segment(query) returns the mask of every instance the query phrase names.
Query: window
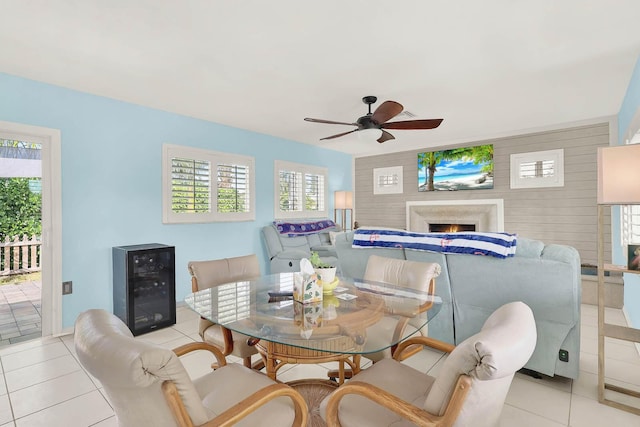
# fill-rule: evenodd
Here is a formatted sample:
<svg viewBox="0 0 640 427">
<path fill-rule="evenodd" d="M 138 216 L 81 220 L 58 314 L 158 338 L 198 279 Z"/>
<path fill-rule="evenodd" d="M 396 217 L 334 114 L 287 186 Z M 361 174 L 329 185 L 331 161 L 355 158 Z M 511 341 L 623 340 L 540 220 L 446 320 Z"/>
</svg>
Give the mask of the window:
<svg viewBox="0 0 640 427">
<path fill-rule="evenodd" d="M 636 243 L 640 243 L 640 205 L 625 205 L 620 207 L 621 213 L 622 244 L 624 245 Z"/>
<path fill-rule="evenodd" d="M 563 149 L 536 152 L 512 154 L 510 158 L 511 164 L 511 189 L 524 188 L 559 187 L 564 186 L 564 168 Z"/>
<path fill-rule="evenodd" d="M 621 231 L 622 245 L 635 244 L 640 243 L 640 205 L 624 205 L 620 207 L 621 217 Z M 631 144 L 640 143 L 640 130 L 631 139 L 627 141 L 627 144 Z"/>
<path fill-rule="evenodd" d="M 327 195 L 327 169 L 318 167 L 281 161 L 275 161 L 275 168 L 275 215 L 275 219 L 292 218 L 328 217 L 328 209 L 326 205 Z"/>
<path fill-rule="evenodd" d="M 193 148 L 164 144 L 163 149 L 163 223 L 195 223 L 225 221 L 247 221 L 255 219 L 255 197 L 253 193 L 254 181 L 254 158 Z"/>
<path fill-rule="evenodd" d="M 373 170 L 374 186 L 373 184 L 374 194 L 395 194 L 403 192 L 403 166 L 396 166 L 398 167 L 376 168 Z"/>
</svg>

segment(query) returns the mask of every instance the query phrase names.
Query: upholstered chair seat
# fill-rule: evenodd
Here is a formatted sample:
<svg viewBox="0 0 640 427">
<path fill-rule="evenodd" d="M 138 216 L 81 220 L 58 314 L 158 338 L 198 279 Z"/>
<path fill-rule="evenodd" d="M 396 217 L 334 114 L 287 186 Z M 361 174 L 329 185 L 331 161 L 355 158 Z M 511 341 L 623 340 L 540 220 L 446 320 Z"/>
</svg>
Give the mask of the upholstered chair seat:
<svg viewBox="0 0 640 427">
<path fill-rule="evenodd" d="M 522 302 L 513 302 L 500 307 L 488 318 L 480 332 L 464 341 L 458 347 L 423 336 L 412 338 L 402 343 L 394 354 L 394 358 L 382 360 L 356 375 L 345 385 L 339 388 L 321 403 L 321 414 L 326 418 L 328 426 L 360 427 L 394 426 L 430 426 L 485 427 L 497 425 L 507 393 L 516 371 L 522 368 L 531 356 L 535 347 L 537 334 L 533 314 L 530 308 Z M 418 343 L 450 353 L 440 368 L 438 376 L 434 377 L 401 363 L 403 350 Z"/>
<path fill-rule="evenodd" d="M 283 384 L 277 384 L 262 374 L 238 364 L 227 364 L 223 355 L 213 346 L 203 343 L 188 344 L 173 351 L 132 336 L 131 332 L 122 321 L 112 314 L 102 310 L 89 310 L 80 314 L 76 321 L 74 341 L 79 361 L 86 370 L 101 383 L 115 412 L 120 426 L 148 426 L 161 427 L 214 425 L 261 426 L 267 419 L 270 426 L 306 425 L 307 409 L 303 398 L 293 389 Z M 218 369 L 194 381 L 190 379 L 178 356 L 196 350 L 208 350 L 217 358 Z"/>
</svg>

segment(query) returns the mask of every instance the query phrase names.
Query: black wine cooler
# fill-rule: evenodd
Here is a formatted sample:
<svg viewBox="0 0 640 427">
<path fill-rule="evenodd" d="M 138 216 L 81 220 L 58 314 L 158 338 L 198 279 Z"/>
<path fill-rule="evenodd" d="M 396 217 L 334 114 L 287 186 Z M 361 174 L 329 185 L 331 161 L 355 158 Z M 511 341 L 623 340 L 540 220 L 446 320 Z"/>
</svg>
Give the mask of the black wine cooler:
<svg viewBox="0 0 640 427">
<path fill-rule="evenodd" d="M 125 322 L 134 335 L 138 335 L 158 329 L 170 326 L 176 323 L 175 282 L 175 247 L 154 243 L 148 244 L 112 247 L 113 263 L 113 300 L 114 314 Z"/>
</svg>

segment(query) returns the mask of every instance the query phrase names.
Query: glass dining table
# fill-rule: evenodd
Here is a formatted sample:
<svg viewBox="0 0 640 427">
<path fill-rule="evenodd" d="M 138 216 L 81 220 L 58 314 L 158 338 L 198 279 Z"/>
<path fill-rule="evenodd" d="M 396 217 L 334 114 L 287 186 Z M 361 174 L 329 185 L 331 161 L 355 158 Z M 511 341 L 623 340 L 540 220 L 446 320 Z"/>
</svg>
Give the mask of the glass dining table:
<svg viewBox="0 0 640 427">
<path fill-rule="evenodd" d="M 279 273 L 226 284 L 189 294 L 185 299 L 186 304 L 202 317 L 236 332 L 249 336 L 249 343 L 256 346 L 264 361 L 267 375 L 275 380 L 278 369 L 288 363 L 321 363 L 333 361 L 339 361 L 338 381 L 343 383 L 345 375 L 345 362 L 355 374 L 360 370 L 360 356 L 391 348 L 423 328 L 440 310 L 443 301 L 438 296 L 383 283 L 339 277 L 339 283 L 332 291 L 323 294 L 322 302 L 303 304 L 292 299 L 294 273 Z"/>
</svg>

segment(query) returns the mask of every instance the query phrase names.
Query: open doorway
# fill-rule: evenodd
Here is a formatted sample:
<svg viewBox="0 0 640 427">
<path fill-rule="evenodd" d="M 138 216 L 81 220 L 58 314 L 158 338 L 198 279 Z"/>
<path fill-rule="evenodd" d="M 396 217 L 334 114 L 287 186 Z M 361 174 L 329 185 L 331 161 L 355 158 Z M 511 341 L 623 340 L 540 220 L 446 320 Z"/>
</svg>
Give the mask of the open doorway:
<svg viewBox="0 0 640 427">
<path fill-rule="evenodd" d="M 0 248 L 4 253 L 2 268 L 4 277 L 15 273 L 7 274 L 6 270 L 18 269 L 18 274 L 28 274 L 40 271 L 39 275 L 28 275 L 21 290 L 22 295 L 14 294 L 13 302 L 19 302 L 17 316 L 13 312 L 9 315 L 6 307 L 0 306 L 0 336 L 3 330 L 7 335 L 0 340 L 0 345 L 6 345 L 21 341 L 22 332 L 29 336 L 23 339 L 37 338 L 35 316 L 39 316 L 39 323 L 40 336 L 60 335 L 62 329 L 61 314 L 61 195 L 60 164 L 60 134 L 58 130 L 7 122 L 0 122 L 0 147 L 4 147 L 0 157 L 0 175 L 19 175 L 5 178 L 21 178 L 12 183 L 12 191 L 23 191 L 22 202 L 37 194 L 41 204 L 41 213 L 40 236 L 28 236 L 26 243 L 21 235 L 7 250 L 6 246 Z M 13 320 L 9 317 L 20 317 L 20 326 L 16 321 L 14 326 L 10 324 Z M 40 302 L 38 305 L 36 292 L 40 294 Z M 38 174 L 35 169 L 39 169 L 39 178 L 33 176 Z M 10 240 L 16 240 L 16 236 L 10 236 Z M 9 325 L 2 330 L 2 324 Z"/>
<path fill-rule="evenodd" d="M 42 144 L 19 140 L 5 139 L 0 136 L 0 347 L 42 337 L 41 290 L 42 286 L 41 263 L 42 210 L 42 169 L 41 158 Z"/>
</svg>

